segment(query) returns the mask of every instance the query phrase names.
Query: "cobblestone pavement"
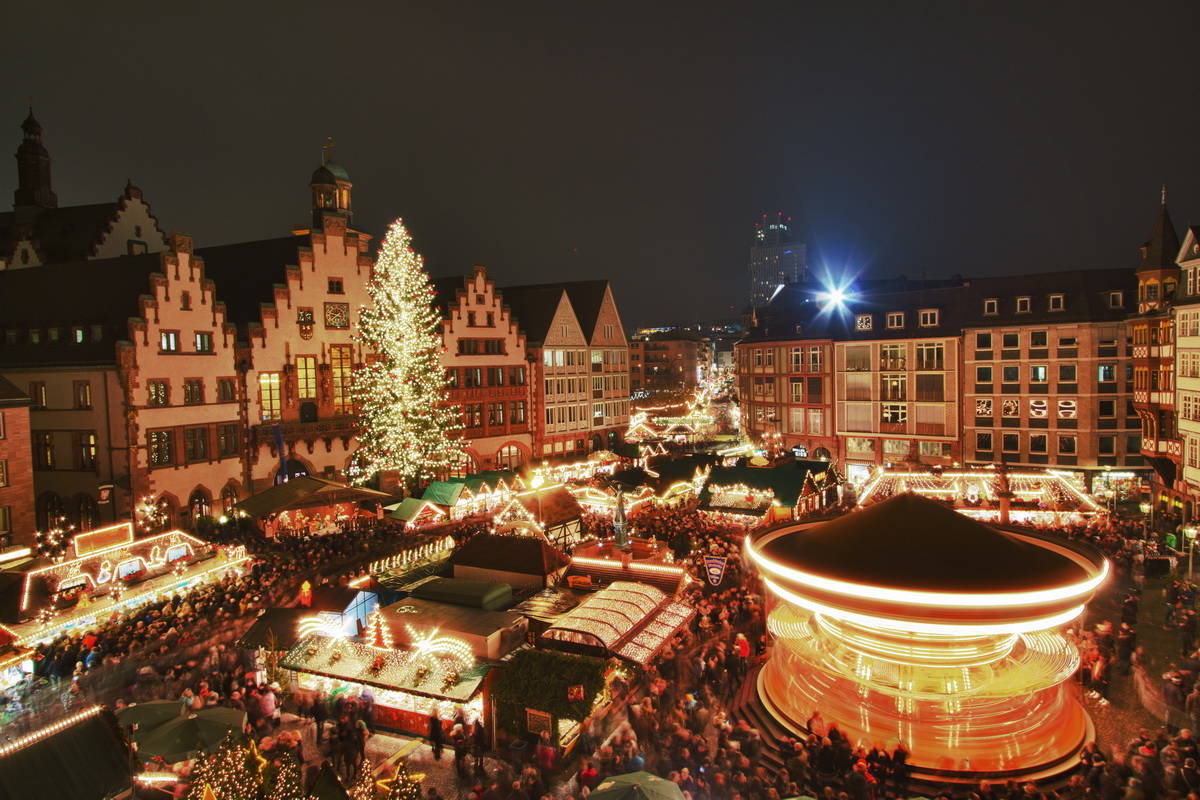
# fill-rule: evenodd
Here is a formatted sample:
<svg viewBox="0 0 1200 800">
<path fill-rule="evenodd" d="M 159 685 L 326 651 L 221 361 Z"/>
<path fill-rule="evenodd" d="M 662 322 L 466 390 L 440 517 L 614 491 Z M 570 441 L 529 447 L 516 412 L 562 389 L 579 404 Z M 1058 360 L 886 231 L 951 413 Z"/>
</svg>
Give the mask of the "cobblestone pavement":
<svg viewBox="0 0 1200 800">
<path fill-rule="evenodd" d="M 1135 628 L 1138 634 L 1138 645 L 1144 647 L 1146 658 L 1146 680 L 1149 688 L 1161 696 L 1161 677 L 1180 656 L 1181 637 L 1175 629 L 1163 630 L 1165 607 L 1164 590 L 1168 582 L 1166 578 L 1147 578 L 1143 582 L 1124 576 L 1115 576 L 1088 607 L 1084 624 L 1092 628 L 1104 621 L 1111 621 L 1115 628 L 1119 626 L 1121 617 L 1121 604 L 1127 592 L 1141 590 L 1138 622 Z M 1123 750 L 1141 728 L 1157 731 L 1165 723 L 1144 706 L 1138 691 L 1136 674 L 1118 675 L 1115 670 L 1110 683 L 1107 706 L 1083 691 L 1082 699 L 1097 729 L 1096 739 L 1105 751 Z"/>
</svg>

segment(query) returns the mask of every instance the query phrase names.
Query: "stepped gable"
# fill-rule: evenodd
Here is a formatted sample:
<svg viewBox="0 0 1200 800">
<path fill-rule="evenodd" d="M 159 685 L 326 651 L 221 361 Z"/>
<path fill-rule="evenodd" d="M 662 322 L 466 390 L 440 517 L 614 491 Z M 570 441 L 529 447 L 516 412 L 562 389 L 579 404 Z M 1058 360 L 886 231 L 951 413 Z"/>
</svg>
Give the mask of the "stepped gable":
<svg viewBox="0 0 1200 800">
<path fill-rule="evenodd" d="M 760 552 L 773 562 L 811 574 L 852 583 L 912 591 L 986 593 L 1030 591 L 1080 583 L 1090 577 L 1084 568 L 1062 552 L 1026 541 L 962 515 L 936 501 L 909 492 L 832 521 L 813 525 L 764 543 Z"/>
</svg>

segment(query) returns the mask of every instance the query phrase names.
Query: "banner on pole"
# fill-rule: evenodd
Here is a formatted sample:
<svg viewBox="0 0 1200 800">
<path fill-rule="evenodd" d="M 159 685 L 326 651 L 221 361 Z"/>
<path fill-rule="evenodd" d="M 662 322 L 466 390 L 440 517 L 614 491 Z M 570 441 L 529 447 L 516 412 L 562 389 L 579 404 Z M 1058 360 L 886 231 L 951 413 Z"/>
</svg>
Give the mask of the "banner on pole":
<svg viewBox="0 0 1200 800">
<path fill-rule="evenodd" d="M 719 586 L 722 581 L 727 561 L 727 557 L 708 556 L 704 556 L 705 571 L 709 582 L 714 586 Z"/>
</svg>

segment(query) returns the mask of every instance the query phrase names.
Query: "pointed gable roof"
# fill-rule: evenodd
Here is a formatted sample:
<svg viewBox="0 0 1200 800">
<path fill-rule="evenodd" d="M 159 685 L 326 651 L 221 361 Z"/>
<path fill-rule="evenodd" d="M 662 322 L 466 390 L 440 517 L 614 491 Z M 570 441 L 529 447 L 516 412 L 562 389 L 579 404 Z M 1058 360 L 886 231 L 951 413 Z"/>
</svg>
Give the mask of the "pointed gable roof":
<svg viewBox="0 0 1200 800">
<path fill-rule="evenodd" d="M 606 279 L 557 283 L 506 287 L 501 290 L 507 303 L 511 293 L 523 293 L 535 290 L 547 290 L 565 291 L 586 338 L 592 340 L 602 307 L 608 292 L 609 283 Z M 544 324 L 549 325 L 549 320 Z"/>
<path fill-rule="evenodd" d="M 1180 249 L 1180 243 L 1167 209 L 1164 195 L 1164 199 L 1160 207 L 1150 239 L 1142 247 L 1142 258 L 1136 272 L 1172 270 L 1177 268 L 1175 259 Z"/>
<path fill-rule="evenodd" d="M 501 295 L 518 327 L 526 336 L 527 342 L 537 345 L 545 342 L 549 334 L 551 325 L 563 301 L 565 290 L 560 286 L 528 286 L 502 289 Z"/>
</svg>

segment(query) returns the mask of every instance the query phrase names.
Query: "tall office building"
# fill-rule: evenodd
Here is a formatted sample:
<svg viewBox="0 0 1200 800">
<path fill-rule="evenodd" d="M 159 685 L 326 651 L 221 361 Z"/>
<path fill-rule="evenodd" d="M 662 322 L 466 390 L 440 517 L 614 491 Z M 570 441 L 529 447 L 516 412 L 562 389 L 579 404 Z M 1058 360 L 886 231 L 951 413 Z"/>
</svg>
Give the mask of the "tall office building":
<svg viewBox="0 0 1200 800">
<path fill-rule="evenodd" d="M 791 220 L 778 213 L 770 216 L 765 215 L 755 223 L 755 238 L 750 250 L 749 268 L 751 303 L 755 308 L 765 306 L 779 285 L 800 282 L 805 279 L 806 263 L 806 243 L 794 240 L 791 229 Z"/>
</svg>

